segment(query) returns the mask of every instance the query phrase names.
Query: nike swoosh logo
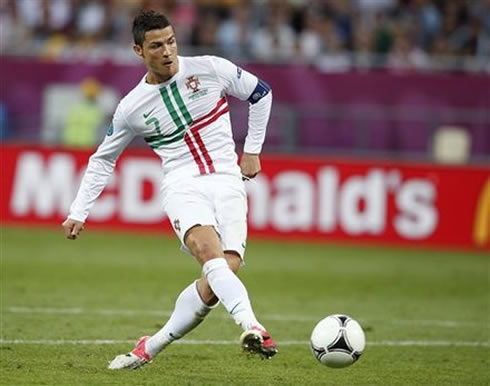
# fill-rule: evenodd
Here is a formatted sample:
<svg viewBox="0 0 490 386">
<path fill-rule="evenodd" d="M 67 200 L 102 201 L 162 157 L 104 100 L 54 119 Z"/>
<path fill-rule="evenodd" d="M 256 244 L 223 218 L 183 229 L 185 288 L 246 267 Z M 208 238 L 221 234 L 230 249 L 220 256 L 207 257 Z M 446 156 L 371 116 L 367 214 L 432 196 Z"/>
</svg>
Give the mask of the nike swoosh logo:
<svg viewBox="0 0 490 386">
<path fill-rule="evenodd" d="M 155 109 L 157 107 L 154 107 L 151 111 L 145 114 L 144 112 L 143 115 L 143 116 L 145 119 L 150 116 Z"/>
<path fill-rule="evenodd" d="M 231 315 L 233 315 L 235 310 L 241 303 L 241 302 L 237 304 L 233 307 L 233 309 L 228 313 Z"/>
</svg>

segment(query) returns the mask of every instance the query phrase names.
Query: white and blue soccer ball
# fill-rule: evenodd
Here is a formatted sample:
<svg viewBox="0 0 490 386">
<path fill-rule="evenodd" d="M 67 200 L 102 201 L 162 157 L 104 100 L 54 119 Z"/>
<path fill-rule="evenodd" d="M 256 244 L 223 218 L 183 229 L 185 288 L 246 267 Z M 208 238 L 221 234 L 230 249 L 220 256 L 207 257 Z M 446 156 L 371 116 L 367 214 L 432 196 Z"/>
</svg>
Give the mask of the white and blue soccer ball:
<svg viewBox="0 0 490 386">
<path fill-rule="evenodd" d="M 312 332 L 310 342 L 312 353 L 319 362 L 324 365 L 335 368 L 339 368 L 349 366 L 358 360 L 365 348 L 365 337 L 363 329 L 357 321 L 346 315 L 338 314 L 328 316 L 318 322 Z"/>
</svg>

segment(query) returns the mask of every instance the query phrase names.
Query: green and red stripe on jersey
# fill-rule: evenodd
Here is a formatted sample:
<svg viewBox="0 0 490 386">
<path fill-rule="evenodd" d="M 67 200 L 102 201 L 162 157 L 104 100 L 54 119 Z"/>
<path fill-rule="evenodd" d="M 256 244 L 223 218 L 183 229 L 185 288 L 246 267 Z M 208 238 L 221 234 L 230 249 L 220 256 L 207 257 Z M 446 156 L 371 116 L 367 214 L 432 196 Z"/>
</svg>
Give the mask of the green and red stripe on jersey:
<svg viewBox="0 0 490 386">
<path fill-rule="evenodd" d="M 183 139 L 188 147 L 198 167 L 201 174 L 213 173 L 215 170 L 213 162 L 199 132 L 203 128 L 214 122 L 221 116 L 230 110 L 225 97 L 220 98 L 215 107 L 207 114 L 194 120 L 190 114 L 179 92 L 176 82 L 173 82 L 170 86 L 162 87 L 160 91 L 163 101 L 171 118 L 177 129 L 169 135 L 163 135 L 157 127 L 157 134 L 149 137 L 145 137 L 145 140 L 154 150 L 163 146 Z M 177 110 L 171 99 L 168 87 L 177 105 Z M 190 130 L 185 130 L 187 125 Z"/>
</svg>

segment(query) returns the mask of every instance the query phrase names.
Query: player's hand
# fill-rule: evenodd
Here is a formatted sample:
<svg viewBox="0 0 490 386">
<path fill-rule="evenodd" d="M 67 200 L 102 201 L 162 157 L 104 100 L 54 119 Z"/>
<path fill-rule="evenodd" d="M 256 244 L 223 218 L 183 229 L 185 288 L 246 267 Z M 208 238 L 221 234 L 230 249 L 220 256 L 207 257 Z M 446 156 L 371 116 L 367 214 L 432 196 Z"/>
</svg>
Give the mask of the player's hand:
<svg viewBox="0 0 490 386">
<path fill-rule="evenodd" d="M 240 163 L 240 167 L 242 175 L 243 175 L 244 179 L 248 179 L 253 178 L 261 171 L 261 165 L 260 160 L 258 154 L 243 153 Z"/>
<path fill-rule="evenodd" d="M 77 239 L 84 228 L 84 224 L 85 223 L 68 218 L 62 223 L 62 226 L 64 230 L 65 236 L 69 239 L 73 240 Z"/>
</svg>

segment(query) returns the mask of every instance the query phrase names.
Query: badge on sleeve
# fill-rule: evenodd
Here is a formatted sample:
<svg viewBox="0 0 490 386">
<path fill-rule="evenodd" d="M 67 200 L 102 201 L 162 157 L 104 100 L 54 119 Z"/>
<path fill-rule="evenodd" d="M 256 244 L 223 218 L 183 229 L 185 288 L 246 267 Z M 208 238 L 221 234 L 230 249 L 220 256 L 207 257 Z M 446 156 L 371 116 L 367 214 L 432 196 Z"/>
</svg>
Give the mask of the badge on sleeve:
<svg viewBox="0 0 490 386">
<path fill-rule="evenodd" d="M 107 136 L 111 136 L 113 134 L 114 130 L 114 129 L 112 122 L 107 131 Z"/>
</svg>

